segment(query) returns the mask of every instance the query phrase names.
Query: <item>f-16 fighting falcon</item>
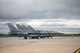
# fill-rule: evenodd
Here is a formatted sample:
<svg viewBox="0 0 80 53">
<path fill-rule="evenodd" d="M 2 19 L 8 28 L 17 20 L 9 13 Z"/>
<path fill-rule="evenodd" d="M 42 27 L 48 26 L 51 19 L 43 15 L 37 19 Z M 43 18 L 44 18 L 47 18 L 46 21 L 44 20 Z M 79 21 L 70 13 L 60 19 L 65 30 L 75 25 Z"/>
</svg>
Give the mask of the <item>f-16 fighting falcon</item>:
<svg viewBox="0 0 80 53">
<path fill-rule="evenodd" d="M 16 24 L 16 28 L 13 24 L 10 23 L 7 23 L 8 26 L 10 30 L 10 34 L 15 34 L 19 36 L 20 37 L 24 37 L 24 39 L 31 38 L 31 39 L 38 38 L 36 39 L 42 38 L 46 38 L 47 36 L 47 38 L 51 37 L 52 39 L 52 34 L 55 34 L 52 32 L 48 31 L 36 30 L 29 25 L 25 26 L 25 25 Z"/>
</svg>

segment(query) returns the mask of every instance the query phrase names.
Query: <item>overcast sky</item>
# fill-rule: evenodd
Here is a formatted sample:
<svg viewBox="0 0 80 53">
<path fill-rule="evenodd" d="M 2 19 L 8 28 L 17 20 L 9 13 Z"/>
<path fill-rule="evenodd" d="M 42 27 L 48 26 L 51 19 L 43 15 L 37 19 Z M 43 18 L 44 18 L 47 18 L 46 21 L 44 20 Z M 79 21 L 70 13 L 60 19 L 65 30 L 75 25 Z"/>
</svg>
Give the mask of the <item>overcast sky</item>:
<svg viewBox="0 0 80 53">
<path fill-rule="evenodd" d="M 56 31 L 68 33 L 80 33 L 80 0 L 0 0 L 0 33 L 8 33 L 9 31 L 9 29 L 7 25 L 5 24 L 9 22 L 14 24 L 18 23 L 21 24 L 30 25 L 34 27 L 35 28 L 40 29 L 44 29 Z"/>
</svg>

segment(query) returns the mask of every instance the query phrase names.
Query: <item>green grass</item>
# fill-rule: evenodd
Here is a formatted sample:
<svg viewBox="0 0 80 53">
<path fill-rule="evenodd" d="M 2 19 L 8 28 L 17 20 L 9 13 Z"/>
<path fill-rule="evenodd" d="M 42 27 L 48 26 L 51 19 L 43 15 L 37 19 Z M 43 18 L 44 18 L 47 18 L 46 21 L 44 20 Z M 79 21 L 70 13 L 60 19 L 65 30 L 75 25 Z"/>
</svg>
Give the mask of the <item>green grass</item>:
<svg viewBox="0 0 80 53">
<path fill-rule="evenodd" d="M 80 34 L 53 34 L 54 37 L 71 37 L 73 35 L 75 37 L 80 37 Z M 0 34 L 0 37 L 17 37 L 17 35 L 12 35 L 4 34 Z"/>
<path fill-rule="evenodd" d="M 5 34 L 0 34 L 0 37 L 17 37 L 15 35 L 11 35 Z"/>
<path fill-rule="evenodd" d="M 80 37 L 80 34 L 55 34 L 52 36 L 57 37 L 70 37 L 72 36 L 76 37 Z"/>
</svg>

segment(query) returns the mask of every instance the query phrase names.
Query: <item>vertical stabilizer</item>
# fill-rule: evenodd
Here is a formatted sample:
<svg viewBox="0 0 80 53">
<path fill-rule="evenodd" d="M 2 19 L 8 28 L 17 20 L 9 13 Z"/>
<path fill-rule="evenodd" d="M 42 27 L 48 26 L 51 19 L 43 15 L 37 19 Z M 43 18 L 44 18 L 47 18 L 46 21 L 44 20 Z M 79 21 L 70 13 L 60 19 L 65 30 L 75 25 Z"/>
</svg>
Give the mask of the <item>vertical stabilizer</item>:
<svg viewBox="0 0 80 53">
<path fill-rule="evenodd" d="M 29 30 L 28 27 L 27 27 L 24 25 L 22 25 L 23 29 L 25 30 Z"/>
<path fill-rule="evenodd" d="M 15 26 L 14 27 L 11 23 L 7 23 L 8 26 L 10 31 L 10 34 L 17 34 L 18 31 Z"/>
<path fill-rule="evenodd" d="M 30 33 L 34 33 L 35 31 L 29 24 L 27 27 L 24 25 L 22 25 L 23 28 L 26 32 Z"/>
<path fill-rule="evenodd" d="M 29 25 L 27 26 L 29 30 L 35 30 Z"/>
<path fill-rule="evenodd" d="M 18 30 L 23 31 L 23 28 L 20 24 L 16 24 L 16 25 L 18 29 Z"/>
</svg>

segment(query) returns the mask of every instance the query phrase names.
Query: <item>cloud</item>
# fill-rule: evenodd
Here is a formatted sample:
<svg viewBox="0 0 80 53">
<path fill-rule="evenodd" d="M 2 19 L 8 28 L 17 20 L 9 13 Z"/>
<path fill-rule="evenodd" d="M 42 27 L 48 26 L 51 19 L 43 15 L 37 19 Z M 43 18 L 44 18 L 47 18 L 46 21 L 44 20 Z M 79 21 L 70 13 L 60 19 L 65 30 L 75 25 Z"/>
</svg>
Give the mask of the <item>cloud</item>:
<svg viewBox="0 0 80 53">
<path fill-rule="evenodd" d="M 80 6 L 80 1 L 78 0 L 74 1 L 76 0 L 0 0 L 0 18 L 2 19 L 6 19 L 4 20 L 9 19 L 23 19 L 21 18 L 27 19 L 31 19 L 32 17 L 32 19 L 47 18 L 59 18 L 63 17 L 66 18 L 67 16 L 67 18 L 71 16 L 74 16 L 70 18 L 73 18 L 77 16 L 79 20 L 80 18 L 79 19 L 80 16 L 80 8 L 79 4 Z M 75 19 L 77 19 L 76 17 Z"/>
<path fill-rule="evenodd" d="M 13 24 L 20 23 L 20 24 L 24 24 L 28 25 L 29 24 L 33 26 L 34 28 L 35 26 L 38 27 L 40 26 L 42 29 L 43 27 L 50 28 L 48 27 L 53 28 L 53 27 L 56 28 L 80 28 L 80 23 L 79 25 L 80 21 L 80 0 L 0 0 L 0 24 L 1 22 L 0 27 L 1 31 L 3 29 L 4 32 L 5 28 L 6 27 L 6 30 L 7 29 L 6 25 L 4 25 L 4 24 L 9 22 Z M 4 26 L 5 26 L 4 28 L 3 26 Z"/>
<path fill-rule="evenodd" d="M 38 29 L 42 30 L 40 29 L 45 30 L 51 30 L 55 31 L 64 32 L 64 30 L 68 30 L 66 31 L 71 33 L 72 32 L 70 32 L 71 30 L 74 34 L 76 30 L 77 34 L 78 32 L 79 34 L 80 30 L 78 30 L 80 27 L 80 23 L 79 25 L 80 21 L 80 20 L 76 20 L 70 19 L 72 20 L 68 19 L 39 19 L 41 20 L 37 19 L 30 19 L 30 20 L 22 22 L 19 21 L 15 22 L 9 22 L 15 25 L 16 24 L 23 24 L 27 26 L 27 25 L 31 25 L 32 27 L 36 29 Z M 10 23 L 8 22 L 0 22 L 0 27 L 1 31 L 0 32 L 4 32 L 3 31 L 6 33 L 10 32 L 9 31 L 9 29 L 6 23 Z M 72 28 L 74 29 L 71 29 Z M 69 30 L 70 30 L 70 31 L 69 31 Z"/>
<path fill-rule="evenodd" d="M 57 28 L 55 27 L 60 28 L 79 28 L 80 26 L 79 22 L 80 24 L 80 20 L 67 19 L 43 19 L 42 18 L 43 22 L 40 26 L 46 27 L 49 28 Z"/>
</svg>

